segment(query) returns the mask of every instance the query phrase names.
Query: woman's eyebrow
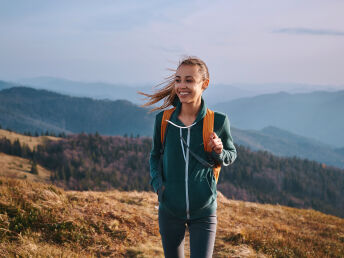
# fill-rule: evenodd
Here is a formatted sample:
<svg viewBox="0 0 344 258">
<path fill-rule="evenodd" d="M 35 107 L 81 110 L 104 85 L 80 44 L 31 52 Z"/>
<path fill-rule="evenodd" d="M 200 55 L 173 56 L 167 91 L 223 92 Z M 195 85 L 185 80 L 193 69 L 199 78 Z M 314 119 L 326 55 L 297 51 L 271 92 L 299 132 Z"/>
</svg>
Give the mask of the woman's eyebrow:
<svg viewBox="0 0 344 258">
<path fill-rule="evenodd" d="M 193 76 L 189 75 L 188 75 L 184 77 L 189 77 L 193 78 Z M 177 77 L 180 78 L 182 77 L 178 75 L 174 76 L 177 78 Z"/>
</svg>

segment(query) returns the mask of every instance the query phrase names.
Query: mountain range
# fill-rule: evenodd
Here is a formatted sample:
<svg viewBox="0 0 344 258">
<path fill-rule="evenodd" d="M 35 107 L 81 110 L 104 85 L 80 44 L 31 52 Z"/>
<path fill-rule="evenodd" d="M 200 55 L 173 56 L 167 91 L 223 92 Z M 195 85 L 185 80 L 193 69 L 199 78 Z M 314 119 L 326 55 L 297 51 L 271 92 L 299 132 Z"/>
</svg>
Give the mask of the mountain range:
<svg viewBox="0 0 344 258">
<path fill-rule="evenodd" d="M 248 98 L 243 98 L 215 105 L 215 109 L 228 114 L 232 125 L 242 129 L 247 129 L 260 130 L 268 126 L 272 126 L 280 128 L 302 136 L 313 138 L 325 143 L 335 146 L 339 148 L 344 146 L 344 117 L 342 113 L 344 110 L 344 91 L 330 92 L 321 91 L 317 92 L 294 94 L 283 92 L 273 94 L 269 94 Z"/>
<path fill-rule="evenodd" d="M 78 133 L 82 132 L 93 133 L 97 131 L 101 134 L 106 135 L 136 135 L 151 136 L 153 131 L 154 115 L 157 113 L 149 113 L 147 109 L 142 108 L 128 101 L 122 100 L 113 101 L 107 100 L 96 100 L 89 98 L 81 98 L 68 96 L 44 90 L 39 90 L 26 87 L 13 87 L 0 91 L 0 125 L 4 128 L 8 128 L 20 132 L 39 132 L 49 131 L 57 133 L 61 132 L 70 133 Z M 260 130 L 245 130 L 237 128 L 230 111 L 232 130 L 234 142 L 248 147 L 253 150 L 265 150 L 279 156 L 296 156 L 343 168 L 344 166 L 344 153 L 343 148 L 336 148 L 317 140 L 295 134 L 280 128 L 271 126 L 267 126 Z"/>
<path fill-rule="evenodd" d="M 44 90 L 38 90 L 26 87 L 14 87 L 0 91 L 0 124 L 5 127 L 22 132 L 29 131 L 34 132 L 36 131 L 41 132 L 47 130 L 55 132 L 64 132 L 68 133 L 79 132 L 99 132 L 105 135 L 142 134 L 147 135 L 151 134 L 152 128 L 151 122 L 154 117 L 147 110 L 139 107 L 126 100 L 119 100 L 115 101 L 105 100 L 96 100 L 89 98 L 84 98 L 72 97 L 51 92 Z"/>
<path fill-rule="evenodd" d="M 329 145 L 313 139 L 297 135 L 273 126 L 269 126 L 259 130 L 244 130 L 235 128 L 231 128 L 232 134 L 237 144 L 246 146 L 253 150 L 264 150 L 272 153 L 277 156 L 292 157 L 294 156 L 311 160 L 315 160 L 322 163 L 339 167 L 344 168 L 344 153 L 343 149 L 337 149 Z"/>
</svg>

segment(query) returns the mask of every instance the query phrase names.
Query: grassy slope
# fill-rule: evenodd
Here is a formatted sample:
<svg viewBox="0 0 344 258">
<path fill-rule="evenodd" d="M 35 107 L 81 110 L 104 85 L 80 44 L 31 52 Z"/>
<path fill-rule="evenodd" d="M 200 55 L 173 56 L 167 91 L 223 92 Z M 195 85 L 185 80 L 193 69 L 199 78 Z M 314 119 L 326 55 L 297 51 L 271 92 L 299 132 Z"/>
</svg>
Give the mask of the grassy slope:
<svg viewBox="0 0 344 258">
<path fill-rule="evenodd" d="M 89 256 L 142 257 L 163 257 L 158 225 L 157 196 L 151 192 L 123 192 L 119 191 L 99 192 L 84 192 L 66 191 L 51 185 L 0 177 L 0 256 L 12 257 L 16 254 L 24 256 L 77 256 L 82 257 Z M 344 255 L 344 219 L 311 210 L 304 210 L 275 205 L 266 205 L 226 199 L 220 192 L 218 198 L 218 218 L 217 235 L 215 246 L 214 257 L 340 257 Z M 188 255 L 188 233 L 186 243 L 186 254 Z"/>
<path fill-rule="evenodd" d="M 4 176 L 6 177 L 20 179 L 27 179 L 31 181 L 46 183 L 50 183 L 50 178 L 51 172 L 39 165 L 37 165 L 38 174 L 36 175 L 30 173 L 31 167 L 30 160 L 6 154 L 0 152 L 0 176 Z"/>
<path fill-rule="evenodd" d="M 37 182 L 48 183 L 50 182 L 50 178 L 51 172 L 39 165 L 37 165 L 38 175 L 34 175 L 30 173 L 31 165 L 29 160 L 19 157 L 10 155 L 0 152 L 0 176 L 21 179 L 26 179 Z M 6 130 L 0 129 L 0 138 L 6 138 L 13 142 L 18 139 L 22 145 L 25 144 L 32 150 L 38 145 L 43 145 L 48 140 L 56 141 L 62 139 L 57 137 L 47 136 L 37 136 L 39 137 L 28 136 Z"/>
<path fill-rule="evenodd" d="M 28 145 L 28 146 L 31 150 L 38 145 L 42 145 L 48 140 L 60 140 L 61 138 L 54 137 L 50 136 L 40 136 L 36 137 L 28 136 L 21 134 L 13 132 L 11 132 L 7 130 L 0 129 L 0 138 L 4 137 L 5 138 L 9 139 L 12 143 L 13 142 L 18 139 L 19 139 L 20 143 Z"/>
</svg>

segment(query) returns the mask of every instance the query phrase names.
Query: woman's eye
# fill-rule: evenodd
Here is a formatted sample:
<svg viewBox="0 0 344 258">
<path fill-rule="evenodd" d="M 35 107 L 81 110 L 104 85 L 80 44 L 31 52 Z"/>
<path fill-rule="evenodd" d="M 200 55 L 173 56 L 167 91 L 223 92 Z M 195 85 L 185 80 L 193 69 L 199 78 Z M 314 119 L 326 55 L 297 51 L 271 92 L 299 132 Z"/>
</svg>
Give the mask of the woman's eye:
<svg viewBox="0 0 344 258">
<path fill-rule="evenodd" d="M 193 81 L 191 80 L 185 80 L 189 83 L 191 83 Z"/>
<path fill-rule="evenodd" d="M 179 83 L 180 81 L 180 79 L 176 79 L 175 82 Z"/>
</svg>

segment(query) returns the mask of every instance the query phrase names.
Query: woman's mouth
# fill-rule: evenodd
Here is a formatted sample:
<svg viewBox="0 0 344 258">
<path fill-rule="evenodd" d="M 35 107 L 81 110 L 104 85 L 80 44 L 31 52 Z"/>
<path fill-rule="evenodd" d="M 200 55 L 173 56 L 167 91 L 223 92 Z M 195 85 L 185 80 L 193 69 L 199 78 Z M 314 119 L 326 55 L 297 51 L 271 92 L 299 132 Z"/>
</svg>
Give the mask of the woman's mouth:
<svg viewBox="0 0 344 258">
<path fill-rule="evenodd" d="M 189 94 L 191 93 L 189 92 L 179 92 L 179 95 L 184 96 L 188 95 Z"/>
</svg>

